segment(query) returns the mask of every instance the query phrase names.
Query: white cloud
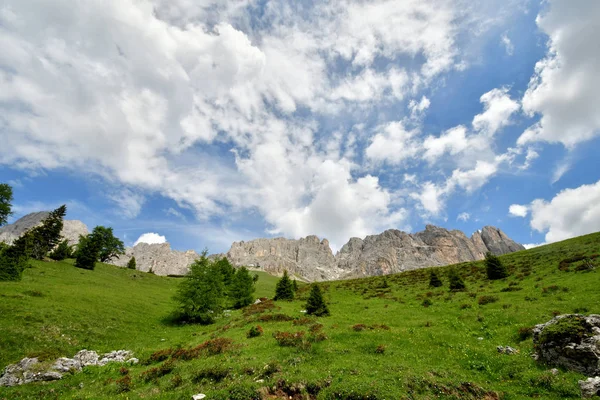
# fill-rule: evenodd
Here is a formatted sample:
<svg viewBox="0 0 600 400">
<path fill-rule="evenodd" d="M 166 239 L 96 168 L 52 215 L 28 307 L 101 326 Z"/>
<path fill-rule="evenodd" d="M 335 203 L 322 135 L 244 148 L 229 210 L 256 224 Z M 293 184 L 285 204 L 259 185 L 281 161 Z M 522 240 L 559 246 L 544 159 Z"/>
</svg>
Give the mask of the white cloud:
<svg viewBox="0 0 600 400">
<path fill-rule="evenodd" d="M 460 213 L 457 217 L 457 221 L 461 221 L 465 222 L 469 220 L 470 218 L 470 214 L 466 212 L 462 212 L 464 213 Z"/>
<path fill-rule="evenodd" d="M 518 102 L 512 100 L 508 94 L 508 88 L 496 88 L 482 95 L 480 100 L 484 106 L 484 112 L 475 116 L 472 123 L 475 130 L 484 132 L 489 135 L 493 135 L 499 130 L 510 123 L 510 116 L 520 109 Z"/>
<path fill-rule="evenodd" d="M 394 165 L 399 164 L 405 160 L 414 157 L 419 150 L 419 146 L 416 140 L 417 132 L 413 130 L 407 130 L 402 122 L 393 122 L 386 125 L 378 127 L 376 131 L 378 133 L 373 137 L 372 141 L 365 151 L 366 156 L 370 159 L 377 162 L 387 162 Z"/>
<path fill-rule="evenodd" d="M 501 42 L 504 47 L 507 54 L 507 55 L 512 56 L 514 53 L 514 46 L 511 40 L 505 32 L 501 37 Z"/>
<path fill-rule="evenodd" d="M 445 201 L 444 197 L 447 193 L 446 189 L 440 187 L 432 182 L 425 182 L 422 186 L 420 193 L 413 193 L 411 197 L 419 201 L 420 205 L 425 212 L 425 216 L 439 216 L 443 210 L 445 205 Z"/>
<path fill-rule="evenodd" d="M 512 204 L 509 208 L 509 215 L 515 217 L 526 217 L 529 211 L 529 210 L 528 206 L 516 204 Z"/>
<path fill-rule="evenodd" d="M 537 19 L 538 27 L 549 36 L 549 49 L 546 57 L 537 63 L 527 91 L 522 100 L 524 110 L 531 115 L 537 114 L 541 116 L 540 121 L 525 131 L 518 140 L 520 145 L 536 141 L 559 142 L 568 147 L 572 147 L 579 143 L 600 135 L 600 113 L 598 113 L 597 98 L 600 91 L 600 61 L 595 41 L 589 39 L 600 37 L 600 2 L 593 0 L 579 0 L 567 1 L 550 0 L 544 12 Z"/>
<path fill-rule="evenodd" d="M 533 243 L 529 244 L 524 244 L 522 245 L 526 248 L 524 249 L 529 249 L 545 245 L 546 243 Z"/>
<path fill-rule="evenodd" d="M 469 170 L 462 170 L 458 169 L 453 171 L 452 175 L 448 181 L 448 186 L 453 187 L 457 186 L 463 188 L 468 192 L 472 192 L 480 188 L 496 173 L 498 168 L 497 164 L 479 160 L 474 168 Z"/>
<path fill-rule="evenodd" d="M 436 162 L 440 157 L 446 153 L 452 155 L 456 155 L 466 150 L 469 146 L 469 141 L 466 136 L 467 134 L 467 129 L 463 126 L 458 126 L 448 130 L 438 137 L 428 136 L 423 143 L 423 146 L 425 150 L 424 159 L 431 163 Z"/>
<path fill-rule="evenodd" d="M 134 246 L 135 246 L 140 243 L 155 244 L 159 244 L 166 243 L 167 241 L 165 236 L 160 235 L 157 233 L 144 233 L 135 241 Z"/>
<path fill-rule="evenodd" d="M 115 213 L 127 219 L 131 219 L 137 217 L 140 213 L 145 200 L 144 196 L 140 194 L 124 188 L 120 189 L 120 190 L 106 196 L 117 205 L 119 209 L 115 211 Z"/>
<path fill-rule="evenodd" d="M 182 220 L 186 220 L 185 216 L 179 211 L 171 207 L 165 210 L 164 209 L 165 214 L 175 217 Z"/>
<path fill-rule="evenodd" d="M 530 204 L 531 216 L 530 226 L 540 232 L 545 232 L 545 239 L 547 243 L 551 243 L 572 237 L 600 231 L 600 181 L 595 183 L 561 191 L 549 202 L 542 199 L 536 199 Z"/>
</svg>

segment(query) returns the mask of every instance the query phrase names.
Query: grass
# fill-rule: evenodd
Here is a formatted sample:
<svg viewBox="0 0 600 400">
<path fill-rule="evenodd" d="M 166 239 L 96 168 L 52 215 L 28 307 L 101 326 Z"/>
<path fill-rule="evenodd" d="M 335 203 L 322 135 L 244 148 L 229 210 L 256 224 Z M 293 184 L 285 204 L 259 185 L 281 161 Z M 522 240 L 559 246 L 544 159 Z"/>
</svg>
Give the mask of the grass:
<svg viewBox="0 0 600 400">
<path fill-rule="evenodd" d="M 70 262 L 33 262 L 21 282 L 0 282 L 0 367 L 30 355 L 49 359 L 72 355 L 83 347 L 101 352 L 128 348 L 145 363 L 123 369 L 121 365 L 91 367 L 57 382 L 0 389 L 0 399 L 54 398 L 77 399 L 126 398 L 188 399 L 199 391 L 211 399 L 252 399 L 269 390 L 273 396 L 293 396 L 299 393 L 320 399 L 417 399 L 448 398 L 463 399 L 580 398 L 577 382 L 583 375 L 562 370 L 557 376 L 532 359 L 531 326 L 548 321 L 556 314 L 573 312 L 600 313 L 599 269 L 588 271 L 589 263 L 599 266 L 600 234 L 594 234 L 500 257 L 511 274 L 507 279 L 487 281 L 483 262 L 466 263 L 436 269 L 445 286 L 429 289 L 429 270 L 418 270 L 390 276 L 322 283 L 322 288 L 332 316 L 312 319 L 302 314 L 309 288 L 301 284 L 297 300 L 260 308 L 252 312 L 235 311 L 210 326 L 170 326 L 167 316 L 175 306 L 171 299 L 180 280 L 100 264 L 94 271 L 77 270 Z M 260 273 L 256 297 L 273 297 L 276 278 Z M 450 292 L 447 287 L 450 267 L 457 271 L 465 281 L 466 291 Z M 509 345 L 520 351 L 514 355 L 498 354 L 497 345 Z M 248 331 L 259 324 L 263 335 L 247 338 Z M 217 343 L 229 343 L 218 351 L 207 351 Z M 277 338 L 293 345 L 278 345 Z"/>
</svg>

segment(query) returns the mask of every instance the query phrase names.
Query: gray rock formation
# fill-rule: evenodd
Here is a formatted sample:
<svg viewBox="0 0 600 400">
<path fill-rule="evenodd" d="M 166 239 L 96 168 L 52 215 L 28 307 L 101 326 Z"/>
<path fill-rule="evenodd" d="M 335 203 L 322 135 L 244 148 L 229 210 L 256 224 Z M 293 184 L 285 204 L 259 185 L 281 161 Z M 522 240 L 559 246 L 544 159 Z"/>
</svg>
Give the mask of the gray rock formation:
<svg viewBox="0 0 600 400">
<path fill-rule="evenodd" d="M 424 231 L 413 234 L 391 229 L 380 234 L 367 236 L 365 239 L 351 238 L 334 257 L 325 238 L 321 241 L 314 235 L 296 241 L 282 238 L 270 239 L 258 239 L 246 242 L 235 242 L 227 254 L 228 258 L 234 265 L 256 267 L 271 273 L 279 274 L 285 269 L 294 274 L 309 280 L 325 280 L 380 275 L 433 266 L 439 266 L 468 261 L 482 260 L 488 250 L 497 256 L 525 248 L 511 240 L 499 229 L 487 226 L 468 239 L 463 232 L 455 230 L 449 231 L 429 224 Z"/>
<path fill-rule="evenodd" d="M 600 377 L 591 377 L 584 381 L 582 380 L 578 381 L 581 390 L 581 394 L 582 398 L 591 398 L 595 396 L 600 396 Z"/>
<path fill-rule="evenodd" d="M 53 364 L 40 363 L 37 358 L 24 358 L 18 363 L 7 366 L 0 377 L 0 386 L 15 386 L 35 382 L 57 380 L 61 379 L 64 373 L 77 372 L 87 366 L 103 366 L 111 362 L 125 362 L 133 364 L 138 364 L 138 359 L 132 357 L 132 352 L 124 350 L 115 351 L 104 354 L 101 358 L 95 351 L 81 350 L 72 358 L 59 358 Z"/>
<path fill-rule="evenodd" d="M 559 366 L 582 373 L 588 376 L 595 376 L 600 375 L 600 315 L 594 314 L 586 316 L 578 314 L 566 314 L 555 317 L 547 323 L 536 325 L 533 330 L 533 340 L 536 350 L 535 358 L 550 365 Z"/>
<path fill-rule="evenodd" d="M 243 265 L 263 270 L 272 274 L 280 275 L 285 269 L 291 274 L 310 280 L 319 280 L 335 279 L 339 274 L 335 259 L 329 246 L 329 242 L 325 239 L 321 240 L 316 236 L 310 236 L 296 240 L 282 238 L 266 239 L 258 239 L 246 242 L 234 242 L 228 252 L 227 257 L 233 265 L 239 266 Z"/>
<path fill-rule="evenodd" d="M 134 248 L 126 248 L 126 254 L 110 261 L 110 264 L 122 267 L 126 266 L 130 259 L 135 256 L 137 269 L 141 271 L 147 272 L 151 271 L 157 275 L 185 275 L 189 269 L 189 265 L 193 263 L 199 256 L 195 251 L 191 250 L 183 252 L 172 250 L 169 243 L 157 244 L 138 243 Z"/>
<path fill-rule="evenodd" d="M 0 228 L 0 242 L 4 242 L 10 244 L 25 232 L 41 224 L 43 220 L 49 216 L 49 212 L 44 211 L 27 214 L 13 223 Z M 79 241 L 79 235 L 87 235 L 89 232 L 87 227 L 83 222 L 76 220 L 63 220 L 63 228 L 61 232 L 64 238 L 68 240 L 71 245 L 77 244 Z"/>
</svg>

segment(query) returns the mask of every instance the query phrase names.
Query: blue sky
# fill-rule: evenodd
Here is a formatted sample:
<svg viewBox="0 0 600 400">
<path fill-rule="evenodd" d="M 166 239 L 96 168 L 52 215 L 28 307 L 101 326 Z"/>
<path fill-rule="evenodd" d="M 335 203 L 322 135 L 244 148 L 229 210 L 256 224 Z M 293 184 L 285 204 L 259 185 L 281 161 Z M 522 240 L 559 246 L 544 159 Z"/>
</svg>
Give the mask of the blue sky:
<svg viewBox="0 0 600 400">
<path fill-rule="evenodd" d="M 600 57 L 600 3 L 593 0 L 520 0 L 484 2 L 429 0 L 306 2 L 240 0 L 228 2 L 209 0 L 115 0 L 80 3 L 7 0 L 0 7 L 0 181 L 13 185 L 15 218 L 67 203 L 69 219 L 80 219 L 89 226 L 109 225 L 130 246 L 145 234 L 148 241 L 168 240 L 174 248 L 225 252 L 233 241 L 275 236 L 297 238 L 312 234 L 329 239 L 335 252 L 352 236 L 362 237 L 392 228 L 415 232 L 430 223 L 470 234 L 485 225 L 498 226 L 518 242 L 534 246 L 600 230 L 600 115 L 598 108 Z"/>
</svg>

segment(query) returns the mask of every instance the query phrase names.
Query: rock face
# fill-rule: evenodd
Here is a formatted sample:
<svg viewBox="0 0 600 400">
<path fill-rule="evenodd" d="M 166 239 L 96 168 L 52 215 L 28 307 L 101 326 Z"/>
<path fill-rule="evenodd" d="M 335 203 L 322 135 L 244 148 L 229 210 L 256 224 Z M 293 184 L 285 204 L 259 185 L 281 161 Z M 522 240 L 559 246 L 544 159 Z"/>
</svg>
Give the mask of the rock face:
<svg viewBox="0 0 600 400">
<path fill-rule="evenodd" d="M 184 252 L 172 250 L 169 243 L 157 244 L 138 243 L 135 247 L 126 249 L 126 254 L 119 257 L 109 263 L 121 267 L 126 266 L 130 259 L 135 256 L 137 269 L 148 273 L 151 269 L 156 275 L 185 275 L 189 269 L 189 265 L 193 263 L 199 256 L 195 251 L 191 250 Z"/>
<path fill-rule="evenodd" d="M 13 223 L 0 228 L 0 242 L 4 242 L 10 244 L 25 232 L 41 224 L 43 220 L 49 216 L 49 212 L 45 211 L 42 211 L 28 214 Z M 71 245 L 77 244 L 79 241 L 79 235 L 87 235 L 89 232 L 87 227 L 83 222 L 76 220 L 63 220 L 63 228 L 61 232 L 64 238 L 68 240 Z"/>
<path fill-rule="evenodd" d="M 550 365 L 559 366 L 582 373 L 588 376 L 595 376 L 600 375 L 600 315 L 592 314 L 587 316 L 576 314 L 559 315 L 546 323 L 535 326 L 533 332 L 533 342 L 536 349 L 536 358 Z"/>
<path fill-rule="evenodd" d="M 103 366 L 111 362 L 125 362 L 133 364 L 137 364 L 139 360 L 132 357 L 131 351 L 121 350 L 115 351 L 99 356 L 95 351 L 81 350 L 72 358 L 60 358 L 50 365 L 40 363 L 37 358 L 24 358 L 18 363 L 7 366 L 0 377 L 0 386 L 15 386 L 34 382 L 58 380 L 62 378 L 63 374 L 75 371 L 81 371 L 82 368 L 88 366 Z"/>
<path fill-rule="evenodd" d="M 591 398 L 595 396 L 600 396 L 600 377 L 587 378 L 589 379 L 578 381 L 581 391 L 582 398 Z"/>
<path fill-rule="evenodd" d="M 455 230 L 449 231 L 429 224 L 424 231 L 413 234 L 391 229 L 377 235 L 370 235 L 363 239 L 354 237 L 349 240 L 334 257 L 325 238 L 321 241 L 315 236 L 294 240 L 280 238 L 272 239 L 262 239 L 234 243 L 227 254 L 228 259 L 235 265 L 244 265 L 259 268 L 271 273 L 280 274 L 284 269 L 308 280 L 325 280 L 389 274 L 415 269 L 483 259 L 486 252 L 491 251 L 495 256 L 525 249 L 505 235 L 501 230 L 491 227 L 485 227 L 468 238 L 463 232 Z"/>
<path fill-rule="evenodd" d="M 310 236 L 296 240 L 282 238 L 266 239 L 258 239 L 247 242 L 234 242 L 226 256 L 233 265 L 239 266 L 243 265 L 260 269 L 273 274 L 281 274 L 286 269 L 290 273 L 311 280 L 322 280 L 333 279 L 339 276 L 336 265 L 336 261 L 329 246 L 329 242 L 325 239 L 321 240 L 316 236 Z"/>
</svg>

